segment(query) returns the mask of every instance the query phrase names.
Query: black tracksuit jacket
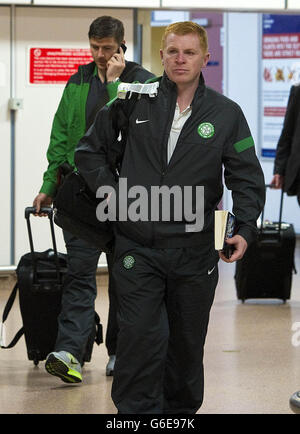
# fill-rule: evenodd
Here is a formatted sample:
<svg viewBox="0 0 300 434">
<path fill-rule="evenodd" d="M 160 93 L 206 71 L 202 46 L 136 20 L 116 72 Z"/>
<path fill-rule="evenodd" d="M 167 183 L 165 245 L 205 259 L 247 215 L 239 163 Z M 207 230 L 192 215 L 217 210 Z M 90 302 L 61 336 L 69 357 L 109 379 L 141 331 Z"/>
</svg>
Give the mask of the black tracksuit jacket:
<svg viewBox="0 0 300 434">
<path fill-rule="evenodd" d="M 143 186 L 150 193 L 151 186 L 192 186 L 194 190 L 196 186 L 204 186 L 204 226 L 200 232 L 186 232 L 187 221 L 183 217 L 181 221 L 175 221 L 172 215 L 170 221 L 119 221 L 115 223 L 117 229 L 127 237 L 142 244 L 156 248 L 174 248 L 195 246 L 214 241 L 214 212 L 223 196 L 223 173 L 227 189 L 232 190 L 233 204 L 233 212 L 237 219 L 238 232 L 249 244 L 256 236 L 256 221 L 262 210 L 265 198 L 265 183 L 263 173 L 255 152 L 254 143 L 247 123 L 240 107 L 230 99 L 205 86 L 202 73 L 192 103 L 192 114 L 184 125 L 169 163 L 167 161 L 167 146 L 177 99 L 177 87 L 165 74 L 160 79 L 158 94 L 154 99 L 144 95 L 139 99 L 122 101 L 123 107 L 129 118 L 126 146 L 121 167 L 120 177 L 127 179 L 128 190 L 133 186 Z M 94 193 L 100 185 L 114 185 L 118 189 L 107 160 L 108 149 L 117 139 L 119 132 L 114 118 L 116 114 L 114 103 L 100 111 L 94 123 L 79 143 L 75 155 L 76 166 Z M 209 132 L 205 135 L 203 128 L 209 123 Z M 137 199 L 128 199 L 128 206 Z M 194 194 L 193 211 L 195 211 L 196 202 Z"/>
<path fill-rule="evenodd" d="M 277 145 L 276 156 L 274 163 L 274 174 L 279 174 L 285 176 L 284 185 L 284 191 L 286 191 L 288 195 L 297 195 L 299 191 L 300 185 L 299 175 L 300 169 L 300 83 L 291 87 L 282 131 Z"/>
</svg>

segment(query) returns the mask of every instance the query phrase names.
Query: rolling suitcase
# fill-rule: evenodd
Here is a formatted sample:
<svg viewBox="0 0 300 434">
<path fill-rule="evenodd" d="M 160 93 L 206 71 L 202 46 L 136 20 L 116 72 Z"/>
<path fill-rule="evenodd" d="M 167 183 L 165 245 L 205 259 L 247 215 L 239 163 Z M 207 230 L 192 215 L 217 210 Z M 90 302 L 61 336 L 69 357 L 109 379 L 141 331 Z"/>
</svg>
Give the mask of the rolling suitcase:
<svg viewBox="0 0 300 434">
<path fill-rule="evenodd" d="M 279 222 L 264 222 L 264 211 L 262 212 L 261 223 L 257 240 L 250 245 L 246 251 L 244 257 L 236 263 L 235 278 L 237 297 L 243 302 L 247 299 L 277 298 L 283 300 L 284 302 L 290 298 L 292 282 L 292 275 L 295 270 L 294 257 L 296 238 L 294 228 L 292 224 L 282 222 L 283 194 L 281 190 L 279 217 Z M 271 187 L 267 184 L 266 188 Z"/>
<path fill-rule="evenodd" d="M 67 269 L 66 255 L 61 253 L 57 252 L 53 221 L 53 212 L 52 208 L 42 208 L 41 212 L 46 213 L 49 219 L 53 249 L 49 249 L 43 252 L 35 252 L 33 242 L 30 220 L 30 214 L 35 213 L 34 207 L 27 207 L 25 210 L 30 247 L 31 252 L 22 256 L 18 264 L 16 272 L 17 276 L 17 282 L 7 302 L 3 312 L 2 323 L 2 333 L 4 329 L 4 323 L 10 311 L 19 289 L 19 302 L 23 326 L 17 333 L 9 345 L 6 346 L 1 337 L 1 348 L 13 348 L 24 333 L 26 344 L 28 359 L 33 361 L 36 366 L 40 361 L 45 360 L 48 354 L 54 350 L 55 343 L 57 335 L 57 318 L 61 309 L 62 285 Z M 98 314 L 95 311 L 95 325 L 88 341 L 84 358 L 84 362 L 90 361 L 94 343 L 95 341 L 98 345 L 103 342 L 102 335 L 102 328 Z"/>
</svg>

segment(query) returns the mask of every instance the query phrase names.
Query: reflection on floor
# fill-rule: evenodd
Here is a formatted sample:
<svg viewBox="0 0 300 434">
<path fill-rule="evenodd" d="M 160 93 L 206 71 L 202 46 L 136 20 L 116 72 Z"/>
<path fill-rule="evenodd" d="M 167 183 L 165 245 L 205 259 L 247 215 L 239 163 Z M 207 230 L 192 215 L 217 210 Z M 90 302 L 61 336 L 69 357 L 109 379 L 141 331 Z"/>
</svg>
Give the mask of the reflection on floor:
<svg viewBox="0 0 300 434">
<path fill-rule="evenodd" d="M 199 413 L 230 414 L 246 413 L 257 414 L 291 414 L 289 407 L 289 397 L 295 391 L 300 389 L 300 339 L 293 328 L 300 324 L 300 278 L 298 274 L 294 275 L 291 299 L 285 305 L 279 300 L 251 300 L 242 304 L 236 297 L 234 281 L 234 265 L 220 263 L 220 278 L 212 311 L 206 344 L 205 359 L 205 399 Z M 43 361 L 36 367 L 27 359 L 24 338 L 22 338 L 14 349 L 0 350 L 0 413 L 21 414 L 94 414 L 114 414 L 116 410 L 110 398 L 112 378 L 105 376 L 105 367 L 108 360 L 104 344 L 94 347 L 92 361 L 83 367 L 83 383 L 79 385 L 68 385 L 46 373 Z M 98 295 L 96 307 L 105 329 L 108 302 L 107 293 L 107 274 L 98 274 Z M 17 300 L 6 324 L 7 342 L 22 325 Z M 0 278 L 0 315 L 13 286 L 13 277 Z M 297 246 L 296 255 L 296 268 L 300 269 L 300 250 Z"/>
</svg>

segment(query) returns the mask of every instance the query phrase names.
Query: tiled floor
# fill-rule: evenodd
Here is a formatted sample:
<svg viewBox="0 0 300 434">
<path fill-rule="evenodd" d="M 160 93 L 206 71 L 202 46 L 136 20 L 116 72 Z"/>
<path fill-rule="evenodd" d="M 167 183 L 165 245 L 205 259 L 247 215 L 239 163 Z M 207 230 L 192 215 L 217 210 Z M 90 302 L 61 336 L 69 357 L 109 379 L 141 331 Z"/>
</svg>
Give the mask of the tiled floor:
<svg viewBox="0 0 300 434">
<path fill-rule="evenodd" d="M 278 300 L 247 301 L 243 304 L 237 300 L 233 276 L 234 272 L 234 265 L 220 263 L 220 278 L 212 311 L 206 345 L 205 360 L 205 399 L 199 413 L 210 414 L 238 414 L 242 413 L 261 414 L 292 414 L 289 405 L 289 397 L 295 391 L 300 389 L 300 339 L 291 328 L 300 324 L 300 278 L 298 274 L 294 275 L 291 299 L 285 304 Z M 105 344 L 94 348 L 92 361 L 84 366 L 83 375 L 84 382 L 80 385 L 68 385 L 46 373 L 43 361 L 36 367 L 27 359 L 24 338 L 22 338 L 14 349 L 0 350 L 0 413 L 21 414 L 75 413 L 80 414 L 114 414 L 116 410 L 110 398 L 112 378 L 104 376 L 107 359 Z M 107 275 L 99 274 L 98 279 L 99 293 L 96 304 L 96 309 L 100 315 L 104 326 L 106 323 L 108 299 L 107 294 Z M 17 300 L 6 324 L 8 342 L 21 325 L 21 319 Z M 13 286 L 13 278 L 0 278 L 0 315 Z M 297 246 L 296 255 L 296 266 L 300 272 L 300 250 Z"/>
</svg>

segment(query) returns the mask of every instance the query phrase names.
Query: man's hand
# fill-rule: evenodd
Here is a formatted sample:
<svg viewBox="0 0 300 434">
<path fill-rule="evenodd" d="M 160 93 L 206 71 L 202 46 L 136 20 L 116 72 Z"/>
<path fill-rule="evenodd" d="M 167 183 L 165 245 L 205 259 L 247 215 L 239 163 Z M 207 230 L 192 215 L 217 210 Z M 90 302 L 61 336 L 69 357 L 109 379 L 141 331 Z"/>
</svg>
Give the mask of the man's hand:
<svg viewBox="0 0 300 434">
<path fill-rule="evenodd" d="M 246 250 L 248 245 L 246 240 L 241 236 L 237 234 L 232 237 L 225 240 L 227 244 L 234 246 L 235 249 L 229 259 L 225 257 L 225 256 L 220 250 L 219 254 L 220 258 L 225 262 L 230 263 L 234 262 L 242 258 Z"/>
<path fill-rule="evenodd" d="M 39 214 L 41 208 L 44 207 L 51 207 L 53 200 L 53 198 L 44 193 L 39 193 L 36 197 L 33 202 L 33 206 L 36 208 L 36 212 L 34 215 L 42 217 L 47 216 L 47 214 L 43 213 Z"/>
<path fill-rule="evenodd" d="M 122 73 L 125 68 L 125 62 L 124 53 L 122 47 L 120 47 L 120 52 L 113 55 L 107 63 L 106 77 L 107 81 L 108 82 L 112 81 L 119 77 Z"/>
<path fill-rule="evenodd" d="M 284 177 L 282 175 L 276 174 L 275 174 L 270 184 L 272 187 L 273 188 L 278 189 L 282 189 L 283 185 Z"/>
</svg>

